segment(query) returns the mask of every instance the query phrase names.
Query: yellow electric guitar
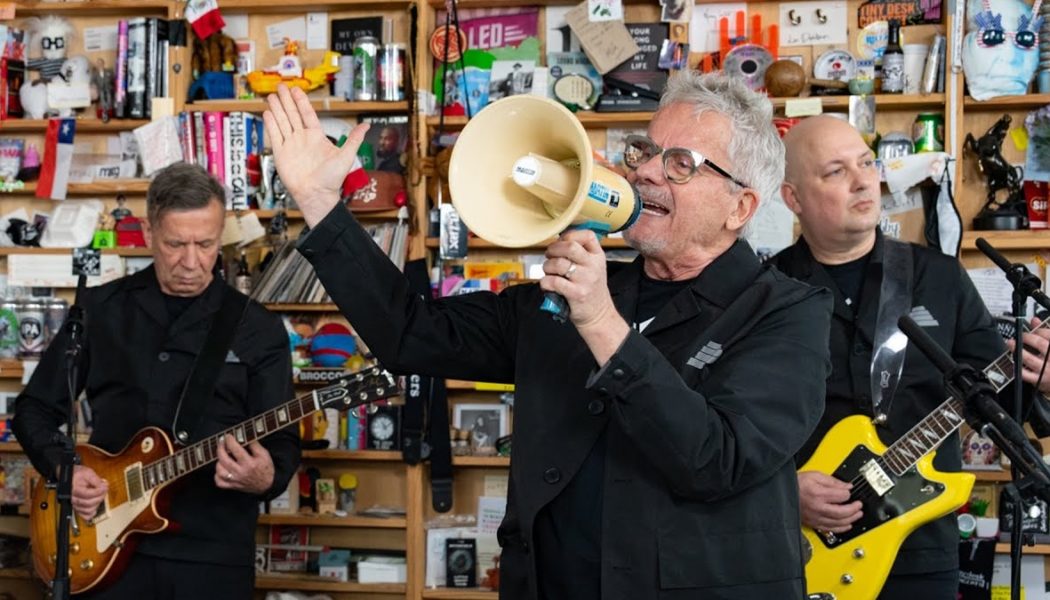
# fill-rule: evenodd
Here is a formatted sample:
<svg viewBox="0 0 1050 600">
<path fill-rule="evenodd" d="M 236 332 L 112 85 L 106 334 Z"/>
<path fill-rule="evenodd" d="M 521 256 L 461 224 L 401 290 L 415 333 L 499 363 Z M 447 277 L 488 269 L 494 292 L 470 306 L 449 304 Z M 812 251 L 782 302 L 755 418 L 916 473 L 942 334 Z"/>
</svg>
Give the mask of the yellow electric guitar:
<svg viewBox="0 0 1050 600">
<path fill-rule="evenodd" d="M 882 588 L 904 539 L 920 526 L 954 511 L 967 501 L 975 479 L 971 473 L 941 473 L 933 468 L 933 453 L 944 440 L 964 423 L 962 401 L 949 398 L 888 448 L 880 441 L 871 419 L 858 415 L 843 419 L 828 432 L 810 459 L 799 471 L 818 471 L 853 484 L 850 501 L 861 500 L 863 515 L 847 532 L 838 534 L 802 527 L 811 557 L 806 566 L 807 591 L 811 598 L 826 600 L 874 600 Z M 983 371 L 999 392 L 1013 380 L 1013 357 L 1007 352 Z"/>
<path fill-rule="evenodd" d="M 70 588 L 73 594 L 101 589 L 120 576 L 133 551 L 138 537 L 167 530 L 175 524 L 163 516 L 163 493 L 177 480 L 217 460 L 217 449 L 222 435 L 232 435 L 242 444 L 260 439 L 325 408 L 350 409 L 401 393 L 396 379 L 382 368 L 373 367 L 351 374 L 218 434 L 184 448 L 176 449 L 165 432 L 155 427 L 143 428 L 119 454 L 111 454 L 91 445 L 78 445 L 77 452 L 82 464 L 90 467 L 109 482 L 109 491 L 96 516 L 89 522 L 74 516 L 76 527 L 71 527 L 69 556 Z M 57 555 L 56 531 L 59 526 L 59 509 L 54 488 L 41 480 L 34 492 L 30 516 L 33 563 L 38 575 L 47 582 L 54 578 Z"/>
</svg>

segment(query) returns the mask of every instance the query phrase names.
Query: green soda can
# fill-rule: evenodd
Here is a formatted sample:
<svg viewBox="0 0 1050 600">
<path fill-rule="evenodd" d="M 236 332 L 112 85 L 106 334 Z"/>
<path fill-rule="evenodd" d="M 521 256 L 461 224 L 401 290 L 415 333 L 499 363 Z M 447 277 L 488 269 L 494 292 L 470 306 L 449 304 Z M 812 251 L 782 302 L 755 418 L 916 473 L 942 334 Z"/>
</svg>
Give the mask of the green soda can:
<svg viewBox="0 0 1050 600">
<path fill-rule="evenodd" d="M 379 49 L 378 40 L 372 36 L 363 36 L 356 39 L 353 46 L 354 68 L 353 78 L 354 100 L 359 101 L 377 101 L 377 60 Z"/>
<path fill-rule="evenodd" d="M 919 113 L 915 119 L 912 130 L 914 149 L 915 153 L 926 152 L 944 152 L 944 119 L 941 113 Z"/>
</svg>

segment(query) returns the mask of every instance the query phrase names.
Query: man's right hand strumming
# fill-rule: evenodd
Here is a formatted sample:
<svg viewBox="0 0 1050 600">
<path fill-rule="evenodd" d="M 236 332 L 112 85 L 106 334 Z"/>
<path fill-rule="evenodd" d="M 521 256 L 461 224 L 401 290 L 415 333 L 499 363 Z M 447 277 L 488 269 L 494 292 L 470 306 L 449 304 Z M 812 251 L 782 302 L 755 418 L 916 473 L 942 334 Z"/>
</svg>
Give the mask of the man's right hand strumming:
<svg viewBox="0 0 1050 600">
<path fill-rule="evenodd" d="M 802 521 L 804 525 L 819 531 L 837 533 L 848 531 L 854 522 L 862 516 L 862 505 L 860 501 L 849 502 L 852 485 L 820 472 L 814 471 L 805 471 L 798 474 Z"/>
</svg>

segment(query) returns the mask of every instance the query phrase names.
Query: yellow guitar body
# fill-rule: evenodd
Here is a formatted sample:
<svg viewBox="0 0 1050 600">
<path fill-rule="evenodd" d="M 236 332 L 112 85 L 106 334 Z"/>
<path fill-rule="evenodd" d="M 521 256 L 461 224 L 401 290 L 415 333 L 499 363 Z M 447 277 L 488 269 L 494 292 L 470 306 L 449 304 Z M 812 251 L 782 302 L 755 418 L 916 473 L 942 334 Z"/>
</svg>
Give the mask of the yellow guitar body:
<svg viewBox="0 0 1050 600">
<path fill-rule="evenodd" d="M 921 484 L 912 485 L 913 491 L 909 499 L 892 500 L 890 509 L 900 508 L 899 513 L 873 524 L 867 531 L 845 542 L 830 543 L 811 528 L 803 527 L 803 534 L 812 549 L 812 556 L 806 565 L 807 593 L 828 593 L 836 600 L 874 600 L 882 588 L 904 539 L 916 529 L 959 508 L 969 497 L 975 478 L 971 473 L 941 473 L 932 466 L 933 452 L 918 460 L 914 468 L 919 473 L 910 480 Z M 879 439 L 870 419 L 863 416 L 853 416 L 842 420 L 828 432 L 811 458 L 799 471 L 817 471 L 846 480 L 852 480 L 843 467 L 850 457 L 865 453 L 864 449 L 877 456 L 882 456 L 888 449 Z M 866 502 L 863 519 L 875 518 Z M 892 498 L 892 491 L 882 498 Z"/>
</svg>

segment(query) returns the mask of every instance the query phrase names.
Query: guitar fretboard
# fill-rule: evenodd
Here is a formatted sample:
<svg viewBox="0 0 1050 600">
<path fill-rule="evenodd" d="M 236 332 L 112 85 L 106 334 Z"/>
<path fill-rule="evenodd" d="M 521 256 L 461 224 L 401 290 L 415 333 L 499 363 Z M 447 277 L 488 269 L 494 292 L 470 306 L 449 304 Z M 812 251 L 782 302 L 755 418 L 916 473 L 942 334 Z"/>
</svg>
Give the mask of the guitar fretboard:
<svg viewBox="0 0 1050 600">
<path fill-rule="evenodd" d="M 962 401 L 950 397 L 889 447 L 882 457 L 883 461 L 897 476 L 901 476 L 920 459 L 937 448 L 947 437 L 961 426 L 964 421 Z M 998 393 L 1013 381 L 1014 364 L 1012 352 L 1006 352 L 985 368 L 983 372 Z M 1044 322 L 1038 329 L 1050 326 Z"/>
<path fill-rule="evenodd" d="M 324 407 L 352 408 L 376 399 L 397 394 L 398 386 L 391 376 L 380 368 L 373 368 L 347 377 L 336 383 L 300 396 L 286 403 L 156 461 L 143 466 L 141 479 L 144 490 L 149 490 L 191 473 L 216 461 L 218 457 L 218 448 L 223 437 L 229 435 L 242 445 L 261 439 L 276 431 L 299 421 Z M 129 483 L 135 488 L 135 483 L 132 479 Z"/>
</svg>

